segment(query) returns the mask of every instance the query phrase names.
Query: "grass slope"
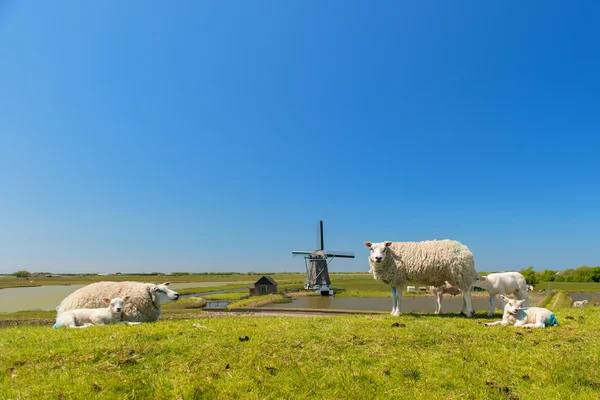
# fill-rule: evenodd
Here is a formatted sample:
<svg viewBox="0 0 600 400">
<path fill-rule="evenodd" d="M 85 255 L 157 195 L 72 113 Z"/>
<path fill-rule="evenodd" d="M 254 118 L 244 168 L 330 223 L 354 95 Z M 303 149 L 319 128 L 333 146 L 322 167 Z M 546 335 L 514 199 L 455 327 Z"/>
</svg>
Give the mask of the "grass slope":
<svg viewBox="0 0 600 400">
<path fill-rule="evenodd" d="M 442 316 L 414 314 L 394 318 L 389 316 L 346 316 L 301 318 L 281 317 L 243 317 L 199 318 L 191 320 L 167 320 L 136 326 L 117 325 L 84 329 L 52 329 L 48 326 L 19 326 L 0 330 L 0 398 L 23 399 L 131 399 L 142 398 L 165 399 L 235 398 L 248 399 L 314 398 L 333 399 L 379 399 L 400 398 L 423 399 L 463 398 L 472 399 L 556 399 L 561 398 L 600 399 L 600 339 L 597 328 L 600 323 L 598 308 L 589 307 L 582 309 L 557 309 L 556 314 L 561 327 L 535 330 L 483 326 L 486 318 L 466 319 L 452 315 Z M 393 326 L 398 321 L 406 326 Z"/>
</svg>

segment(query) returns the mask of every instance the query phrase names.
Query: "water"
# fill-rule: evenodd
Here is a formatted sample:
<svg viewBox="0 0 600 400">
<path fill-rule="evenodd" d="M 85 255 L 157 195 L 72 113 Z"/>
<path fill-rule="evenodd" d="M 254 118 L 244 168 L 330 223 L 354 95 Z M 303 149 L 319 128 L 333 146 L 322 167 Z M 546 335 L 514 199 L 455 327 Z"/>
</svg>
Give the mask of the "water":
<svg viewBox="0 0 600 400">
<path fill-rule="evenodd" d="M 9 288 L 0 290 L 0 312 L 12 312 L 28 310 L 54 311 L 64 298 L 76 290 L 86 285 L 72 285 L 68 286 L 46 286 L 18 288 Z"/>
<path fill-rule="evenodd" d="M 218 301 L 207 301 L 205 308 L 222 308 L 227 307 L 230 303 L 230 301 L 220 300 Z"/>
<path fill-rule="evenodd" d="M 272 304 L 265 305 L 261 308 L 295 308 L 318 309 L 357 310 L 366 311 L 391 311 L 392 303 L 391 298 L 338 298 L 330 296 L 309 296 L 294 299 L 292 303 Z M 435 301 L 433 297 L 404 297 L 401 302 L 401 312 L 426 312 L 433 313 L 435 310 Z M 455 313 L 460 312 L 462 305 L 462 297 L 459 296 L 450 298 L 445 296 L 441 307 L 443 313 Z M 472 303 L 475 310 L 482 310 L 489 311 L 489 302 L 488 298 L 473 298 Z"/>
<path fill-rule="evenodd" d="M 574 301 L 579 301 L 588 300 L 588 306 L 592 304 L 594 299 L 595 298 L 600 299 L 600 293 L 569 293 L 569 295 L 573 300 Z"/>
</svg>

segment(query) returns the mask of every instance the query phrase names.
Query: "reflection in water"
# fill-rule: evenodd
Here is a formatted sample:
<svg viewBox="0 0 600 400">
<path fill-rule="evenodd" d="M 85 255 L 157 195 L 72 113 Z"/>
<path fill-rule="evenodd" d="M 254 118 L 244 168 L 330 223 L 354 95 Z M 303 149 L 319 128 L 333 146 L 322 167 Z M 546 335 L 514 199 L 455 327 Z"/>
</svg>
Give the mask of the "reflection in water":
<svg viewBox="0 0 600 400">
<path fill-rule="evenodd" d="M 319 309 L 355 310 L 374 311 L 391 311 L 392 303 L 390 298 L 339 298 L 328 296 L 310 296 L 294 299 L 292 303 L 272 304 L 268 304 L 262 308 L 296 308 Z M 428 312 L 433 313 L 435 310 L 434 297 L 404 297 L 401 302 L 401 312 Z M 462 297 L 459 296 L 450 298 L 445 296 L 442 305 L 442 312 L 447 313 L 455 313 L 460 312 L 462 305 Z M 475 310 L 484 310 L 489 311 L 489 302 L 487 298 L 473 298 L 472 302 Z M 495 307 L 500 308 L 501 304 L 498 301 Z"/>
<path fill-rule="evenodd" d="M 61 301 L 71 293 L 86 285 L 72 285 L 70 286 L 48 286 L 0 289 L 0 312 L 12 312 L 28 310 L 54 311 Z"/>
</svg>

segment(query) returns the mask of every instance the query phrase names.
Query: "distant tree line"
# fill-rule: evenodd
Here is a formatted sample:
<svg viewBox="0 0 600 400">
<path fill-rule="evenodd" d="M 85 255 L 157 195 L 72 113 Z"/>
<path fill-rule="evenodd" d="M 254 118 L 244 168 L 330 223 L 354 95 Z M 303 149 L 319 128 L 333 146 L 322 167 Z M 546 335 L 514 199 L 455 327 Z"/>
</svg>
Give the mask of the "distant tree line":
<svg viewBox="0 0 600 400">
<path fill-rule="evenodd" d="M 600 282 L 600 266 L 588 267 L 590 266 L 582 266 L 576 269 L 567 269 L 563 271 L 556 271 L 547 269 L 542 272 L 537 272 L 533 270 L 533 266 L 529 266 L 528 268 L 520 271 L 520 272 L 524 277 L 529 285 L 535 285 L 540 282 Z"/>
</svg>

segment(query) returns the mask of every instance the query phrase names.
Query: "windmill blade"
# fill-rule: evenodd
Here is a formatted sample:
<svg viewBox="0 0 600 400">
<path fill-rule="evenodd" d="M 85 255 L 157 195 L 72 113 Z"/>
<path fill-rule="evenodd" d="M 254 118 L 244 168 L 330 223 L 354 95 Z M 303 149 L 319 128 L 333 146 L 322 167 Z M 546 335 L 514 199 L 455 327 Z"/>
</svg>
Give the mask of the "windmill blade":
<svg viewBox="0 0 600 400">
<path fill-rule="evenodd" d="M 317 236 L 316 241 L 317 239 L 316 245 L 316 249 L 323 250 L 324 250 L 324 243 L 323 226 L 323 222 L 322 220 L 317 222 Z"/>
<path fill-rule="evenodd" d="M 354 252 L 347 252 L 331 251 L 327 251 L 326 253 L 327 257 L 342 258 L 355 258 Z"/>
<path fill-rule="evenodd" d="M 309 255 L 315 251 L 292 251 L 293 257 L 297 257 Z"/>
</svg>

